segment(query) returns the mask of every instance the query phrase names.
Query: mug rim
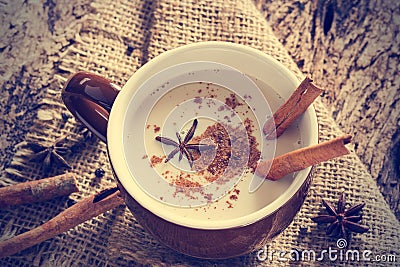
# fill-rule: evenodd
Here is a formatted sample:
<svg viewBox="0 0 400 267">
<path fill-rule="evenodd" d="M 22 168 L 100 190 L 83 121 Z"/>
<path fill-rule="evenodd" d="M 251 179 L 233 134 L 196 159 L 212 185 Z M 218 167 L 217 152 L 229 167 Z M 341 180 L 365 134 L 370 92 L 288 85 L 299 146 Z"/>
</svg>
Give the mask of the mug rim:
<svg viewBox="0 0 400 267">
<path fill-rule="evenodd" d="M 120 184 L 124 187 L 125 191 L 143 207 L 158 216 L 172 223 L 183 226 L 200 229 L 224 229 L 244 226 L 253 223 L 271 215 L 285 205 L 299 190 L 310 174 L 312 167 L 309 167 L 297 173 L 288 189 L 283 194 L 261 209 L 247 215 L 230 219 L 211 221 L 196 221 L 176 214 L 172 214 L 166 209 L 156 209 L 153 202 L 157 201 L 151 197 L 138 186 L 131 182 L 134 181 L 124 157 L 123 132 L 124 119 L 129 103 L 135 92 L 140 86 L 145 81 L 160 70 L 166 67 L 182 63 L 169 60 L 178 53 L 184 53 L 191 50 L 210 48 L 236 50 L 242 53 L 250 54 L 261 59 L 267 63 L 272 65 L 276 71 L 281 72 L 295 88 L 301 83 L 292 72 L 271 56 L 256 49 L 246 46 L 232 43 L 211 41 L 213 42 L 203 42 L 186 45 L 164 52 L 151 60 L 144 65 L 131 76 L 118 95 L 111 110 L 109 120 L 107 131 L 107 143 L 109 158 L 114 172 Z M 313 127 L 306 143 L 314 144 L 318 143 L 318 126 L 316 114 L 312 104 L 302 116 L 308 119 Z"/>
</svg>

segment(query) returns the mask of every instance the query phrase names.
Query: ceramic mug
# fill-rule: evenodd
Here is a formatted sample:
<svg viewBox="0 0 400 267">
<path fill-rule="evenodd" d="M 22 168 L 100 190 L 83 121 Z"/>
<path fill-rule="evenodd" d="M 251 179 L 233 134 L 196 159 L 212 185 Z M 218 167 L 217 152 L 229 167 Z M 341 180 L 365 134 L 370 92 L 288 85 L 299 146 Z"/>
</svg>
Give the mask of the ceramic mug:
<svg viewBox="0 0 400 267">
<path fill-rule="evenodd" d="M 206 183 L 201 185 L 202 190 L 189 193 L 178 191 L 186 186 L 176 185 L 177 177 L 193 175 L 201 180 L 204 172 L 192 171 L 183 155 L 179 161 L 178 154 L 165 164 L 165 157 L 176 147 L 156 142 L 155 136 L 167 136 L 175 139 L 185 133 L 192 123 L 194 117 L 198 118 L 199 134 L 218 122 L 237 120 L 242 123 L 250 118 L 253 122 L 253 134 L 260 147 L 261 156 L 265 158 L 318 143 L 318 126 L 314 109 L 310 107 L 283 135 L 267 144 L 261 133 L 262 124 L 284 101 L 300 83 L 294 75 L 275 59 L 255 49 L 236 44 L 221 42 L 203 42 L 183 46 L 163 53 L 147 63 L 134 73 L 121 90 L 107 79 L 85 72 L 79 72 L 71 76 L 63 88 L 62 97 L 67 107 L 77 119 L 83 123 L 107 145 L 109 157 L 116 181 L 128 207 L 140 224 L 158 240 L 169 247 L 182 253 L 199 258 L 220 259 L 242 255 L 260 248 L 280 233 L 290 224 L 303 203 L 311 182 L 312 168 L 307 168 L 276 181 L 264 181 L 249 170 L 240 174 L 232 183 Z M 232 94 L 238 102 L 233 105 L 229 98 Z"/>
</svg>

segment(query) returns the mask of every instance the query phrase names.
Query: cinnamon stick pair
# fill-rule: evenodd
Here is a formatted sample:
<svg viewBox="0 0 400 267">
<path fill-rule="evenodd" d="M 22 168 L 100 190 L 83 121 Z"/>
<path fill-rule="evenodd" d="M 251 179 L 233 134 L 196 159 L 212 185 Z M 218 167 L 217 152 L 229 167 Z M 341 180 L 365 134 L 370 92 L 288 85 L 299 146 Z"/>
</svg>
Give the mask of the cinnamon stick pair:
<svg viewBox="0 0 400 267">
<path fill-rule="evenodd" d="M 296 150 L 277 157 L 273 159 L 260 162 L 257 167 L 256 174 L 267 179 L 276 181 L 290 173 L 292 173 L 322 162 L 344 155 L 349 154 L 349 150 L 344 146 L 351 142 L 351 135 L 344 135 L 329 141 L 312 146 Z M 263 128 L 263 132 L 267 139 L 272 139 L 277 138 L 302 114 L 324 90 L 314 85 L 309 77 L 306 77 L 282 106 L 275 112 L 273 117 L 266 122 Z"/>
</svg>

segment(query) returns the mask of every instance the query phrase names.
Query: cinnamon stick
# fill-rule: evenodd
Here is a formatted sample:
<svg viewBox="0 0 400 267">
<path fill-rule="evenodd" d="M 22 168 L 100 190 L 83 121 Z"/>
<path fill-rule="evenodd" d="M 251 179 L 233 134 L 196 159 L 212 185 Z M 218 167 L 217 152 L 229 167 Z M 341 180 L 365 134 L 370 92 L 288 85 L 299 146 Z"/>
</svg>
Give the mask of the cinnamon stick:
<svg viewBox="0 0 400 267">
<path fill-rule="evenodd" d="M 349 154 L 349 150 L 344 146 L 349 143 L 350 143 L 352 138 L 351 135 L 344 135 L 328 141 L 315 145 L 290 152 L 269 160 L 263 161 L 259 163 L 256 170 L 256 174 L 267 179 L 276 181 L 288 174 L 298 171 L 310 166 L 344 155 Z"/>
<path fill-rule="evenodd" d="M 305 112 L 305 111 L 320 94 L 324 90 L 312 84 L 312 78 L 306 77 L 291 95 L 279 109 L 274 113 L 273 117 L 267 120 L 263 128 L 263 132 L 267 139 L 273 139 L 279 137 L 299 116 Z"/>
<path fill-rule="evenodd" d="M 91 196 L 86 198 L 60 213 L 55 217 L 38 227 L 4 241 L 0 242 L 0 258 L 12 255 L 18 252 L 44 241 L 68 230 L 94 217 L 99 215 L 124 203 L 119 191 L 118 191 L 94 203 L 93 201 L 97 194 Z"/>
<path fill-rule="evenodd" d="M 8 186 L 0 188 L 0 209 L 10 206 L 37 202 L 44 201 L 60 196 L 64 196 L 79 191 L 73 174 L 71 173 L 64 174 L 39 180 L 20 183 L 15 185 Z"/>
</svg>

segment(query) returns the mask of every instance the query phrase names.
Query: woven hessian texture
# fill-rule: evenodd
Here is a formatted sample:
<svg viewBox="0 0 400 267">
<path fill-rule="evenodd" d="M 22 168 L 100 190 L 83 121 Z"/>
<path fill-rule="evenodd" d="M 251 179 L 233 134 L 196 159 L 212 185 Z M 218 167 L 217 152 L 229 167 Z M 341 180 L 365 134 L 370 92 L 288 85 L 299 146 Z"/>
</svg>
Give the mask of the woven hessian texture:
<svg viewBox="0 0 400 267">
<path fill-rule="evenodd" d="M 88 14 L 81 31 L 75 38 L 75 44 L 65 55 L 60 66 L 60 88 L 49 88 L 46 97 L 27 141 L 40 140 L 45 143 L 50 142 L 62 135 L 68 136 L 72 144 L 82 144 L 79 150 L 66 158 L 72 166 L 71 172 L 76 174 L 81 192 L 73 194 L 68 198 L 62 198 L 42 203 L 9 208 L 0 214 L 2 239 L 28 230 L 39 225 L 82 198 L 114 185 L 105 145 L 98 141 L 84 142 L 79 125 L 73 118 L 63 119 L 62 113 L 68 113 L 61 100 L 60 93 L 62 86 L 69 74 L 83 70 L 99 73 L 121 85 L 143 64 L 163 52 L 189 43 L 214 40 L 232 42 L 250 46 L 274 57 L 293 72 L 300 79 L 304 78 L 286 51 L 276 38 L 265 20 L 250 0 L 176 1 L 140 1 L 116 0 L 107 2 L 99 0 L 92 2 L 93 13 Z M 257 257 L 257 252 L 240 257 L 221 261 L 201 260 L 182 255 L 163 246 L 145 232 L 126 208 L 120 207 L 88 221 L 65 233 L 15 255 L 0 260 L 0 266 L 129 266 L 144 264 L 157 266 L 214 265 L 228 266 L 255 265 L 267 266 L 290 265 L 289 262 L 279 261 L 276 254 L 262 262 Z M 363 235 L 353 235 L 349 248 L 360 250 L 371 250 L 373 254 L 399 254 L 399 224 L 385 202 L 375 183 L 350 146 L 352 153 L 348 156 L 326 162 L 317 166 L 310 191 L 302 208 L 290 226 L 279 236 L 268 245 L 269 251 L 313 250 L 319 252 L 330 247 L 336 248 L 336 239 L 327 237 L 324 228 L 313 223 L 311 218 L 323 212 L 322 198 L 335 203 L 341 192 L 346 191 L 348 203 L 355 204 L 365 202 L 362 223 L 371 229 Z M 22 178 L 33 180 L 45 177 L 39 164 L 27 163 L 28 150 L 20 149 L 8 171 L 10 178 L 20 182 Z M 316 100 L 314 105 L 317 112 L 320 130 L 320 140 L 324 141 L 343 134 L 320 101 Z M 360 262 L 337 259 L 333 262 L 326 258 L 324 262 L 315 261 L 299 263 L 314 266 L 351 265 L 360 266 Z M 103 178 L 96 178 L 94 172 L 100 166 L 107 172 Z M 364 266 L 387 266 L 387 263 L 363 263 Z M 52 175 L 63 171 L 56 169 Z"/>
</svg>

